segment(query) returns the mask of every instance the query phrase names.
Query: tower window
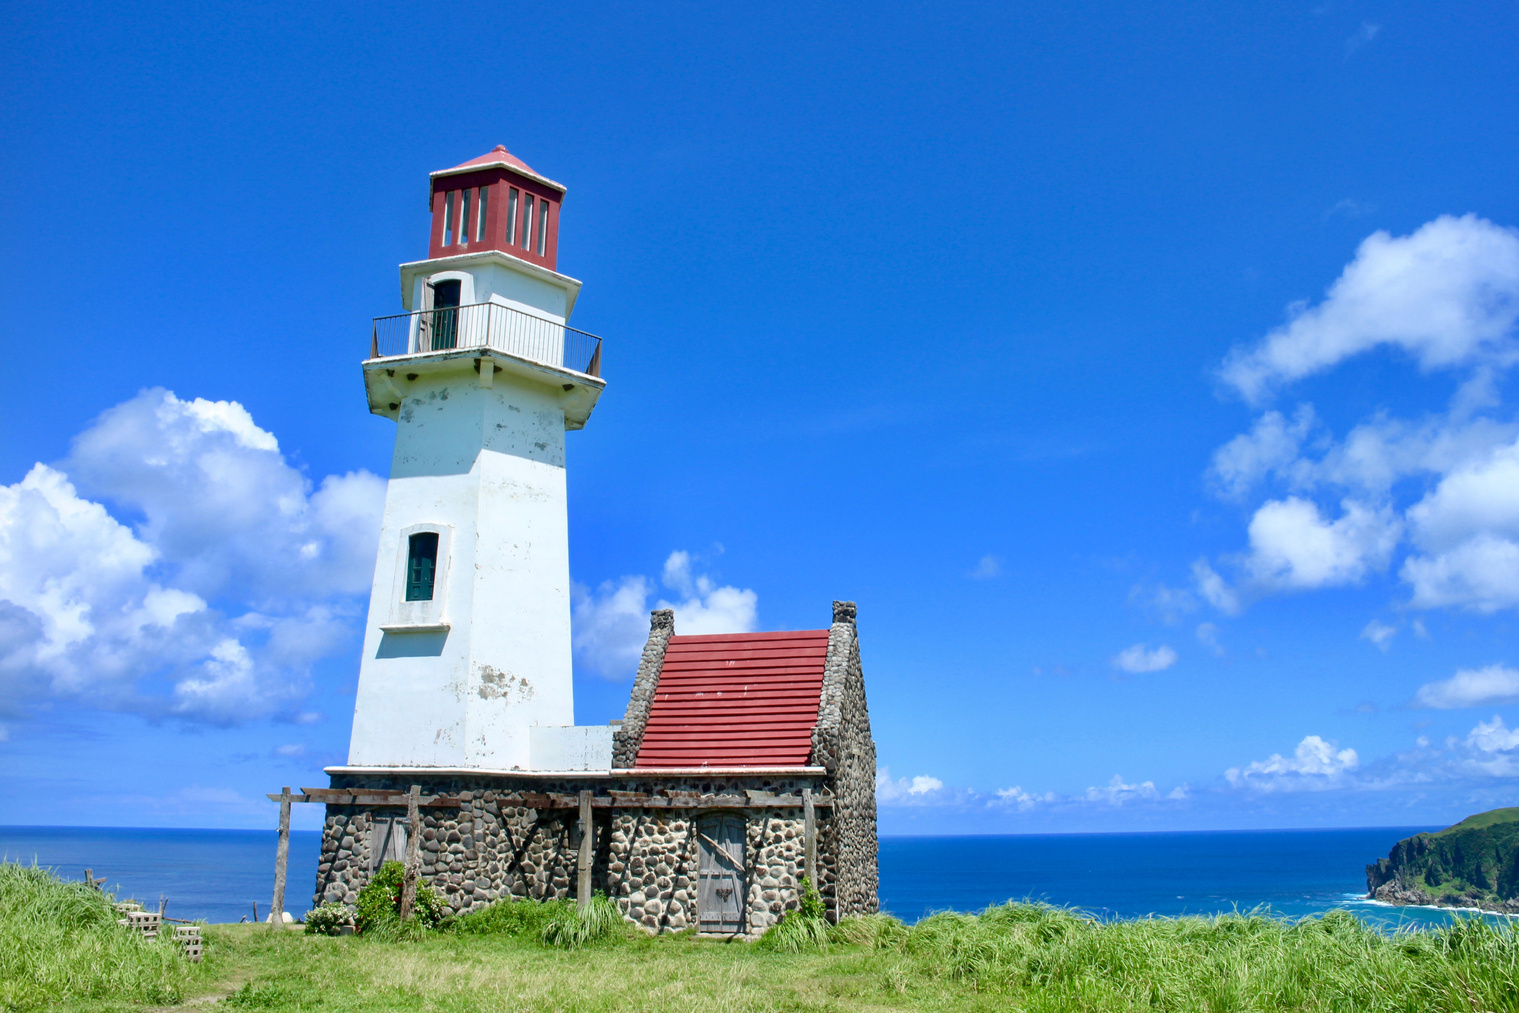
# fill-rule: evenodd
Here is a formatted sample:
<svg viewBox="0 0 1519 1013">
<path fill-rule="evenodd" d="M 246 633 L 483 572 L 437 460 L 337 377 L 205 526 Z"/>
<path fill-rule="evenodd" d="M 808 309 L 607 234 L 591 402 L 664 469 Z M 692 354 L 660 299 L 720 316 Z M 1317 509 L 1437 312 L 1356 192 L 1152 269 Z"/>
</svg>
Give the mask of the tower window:
<svg viewBox="0 0 1519 1013">
<path fill-rule="evenodd" d="M 461 245 L 468 244 L 471 219 L 470 211 L 471 205 L 471 192 L 468 188 L 461 191 L 461 206 L 459 224 L 459 237 Z"/>
<path fill-rule="evenodd" d="M 541 256 L 545 255 L 549 205 L 546 201 L 540 200 L 539 221 L 537 244 L 537 253 Z"/>
<path fill-rule="evenodd" d="M 454 221 L 454 191 L 448 191 L 445 195 L 444 228 L 443 239 L 443 246 L 453 245 L 454 237 L 453 227 Z"/>
<path fill-rule="evenodd" d="M 429 601 L 433 600 L 439 537 L 436 532 L 421 532 L 410 536 L 408 556 L 405 601 Z"/>
<path fill-rule="evenodd" d="M 534 199 L 531 195 L 524 195 L 524 203 L 522 225 L 520 240 L 521 247 L 526 250 L 531 248 Z"/>
<path fill-rule="evenodd" d="M 519 194 L 517 188 L 509 188 L 508 205 L 508 212 L 505 233 L 507 245 L 512 245 L 515 241 Z"/>
<path fill-rule="evenodd" d="M 475 240 L 483 242 L 486 237 L 486 221 L 487 213 L 488 187 L 482 185 L 478 190 L 478 210 L 477 215 L 478 219 Z"/>
</svg>

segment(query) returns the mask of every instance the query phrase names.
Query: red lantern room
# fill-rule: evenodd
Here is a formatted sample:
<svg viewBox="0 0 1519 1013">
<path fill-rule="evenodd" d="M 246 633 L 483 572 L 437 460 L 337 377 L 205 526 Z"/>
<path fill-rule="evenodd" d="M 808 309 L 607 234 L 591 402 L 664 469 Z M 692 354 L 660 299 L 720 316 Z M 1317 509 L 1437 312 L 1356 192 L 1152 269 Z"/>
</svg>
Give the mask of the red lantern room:
<svg viewBox="0 0 1519 1013">
<path fill-rule="evenodd" d="M 433 216 L 429 260 L 492 249 L 554 271 L 556 263 L 559 212 L 566 188 L 534 171 L 500 145 L 490 152 L 449 169 L 430 174 L 430 204 Z"/>
</svg>

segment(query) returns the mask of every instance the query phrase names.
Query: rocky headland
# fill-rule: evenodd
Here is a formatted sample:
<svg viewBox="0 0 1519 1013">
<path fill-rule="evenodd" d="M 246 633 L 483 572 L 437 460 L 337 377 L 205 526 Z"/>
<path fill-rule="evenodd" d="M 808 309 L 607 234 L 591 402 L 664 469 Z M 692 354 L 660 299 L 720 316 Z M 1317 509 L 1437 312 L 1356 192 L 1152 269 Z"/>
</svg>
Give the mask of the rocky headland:
<svg viewBox="0 0 1519 1013">
<path fill-rule="evenodd" d="M 1396 843 L 1388 856 L 1366 867 L 1369 898 L 1393 904 L 1467 908 L 1506 914 L 1519 914 L 1519 808 L 1505 808 L 1478 814 L 1440 832 L 1419 834 Z"/>
</svg>

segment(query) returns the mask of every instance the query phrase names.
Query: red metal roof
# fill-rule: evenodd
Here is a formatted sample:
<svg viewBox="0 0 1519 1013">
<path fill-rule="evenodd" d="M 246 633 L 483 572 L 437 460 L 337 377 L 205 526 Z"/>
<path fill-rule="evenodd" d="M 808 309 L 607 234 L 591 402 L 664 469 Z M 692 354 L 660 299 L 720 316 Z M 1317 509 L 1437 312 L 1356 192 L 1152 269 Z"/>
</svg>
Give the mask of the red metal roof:
<svg viewBox="0 0 1519 1013">
<path fill-rule="evenodd" d="M 807 766 L 812 747 L 811 734 L 817 721 L 829 634 L 827 630 L 670 637 L 635 768 Z"/>
<path fill-rule="evenodd" d="M 524 171 L 534 176 L 538 175 L 520 159 L 510 154 L 503 145 L 497 145 L 492 151 L 444 171 L 452 172 L 478 165 L 504 163 L 510 166 Z"/>
<path fill-rule="evenodd" d="M 558 191 L 561 195 L 566 192 L 564 186 L 536 172 L 520 159 L 508 152 L 504 145 L 497 145 L 492 151 L 450 168 L 429 173 L 430 183 L 429 201 L 440 177 L 444 178 L 492 166 L 502 165 L 528 178 L 544 184 Z"/>
</svg>

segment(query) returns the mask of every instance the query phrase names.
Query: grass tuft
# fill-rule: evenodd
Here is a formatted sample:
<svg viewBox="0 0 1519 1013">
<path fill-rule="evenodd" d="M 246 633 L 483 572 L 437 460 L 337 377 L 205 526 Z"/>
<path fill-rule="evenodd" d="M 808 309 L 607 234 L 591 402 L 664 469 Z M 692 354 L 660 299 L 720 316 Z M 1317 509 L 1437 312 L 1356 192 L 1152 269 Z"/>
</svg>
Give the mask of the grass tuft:
<svg viewBox="0 0 1519 1013">
<path fill-rule="evenodd" d="M 117 924 L 110 896 L 78 882 L 63 881 L 47 869 L 0 861 L 0 1009 L 21 1011 L 46 1008 L 61 1002 L 104 999 L 167 1004 L 181 1001 L 194 971 L 169 938 L 151 941 Z"/>
</svg>

